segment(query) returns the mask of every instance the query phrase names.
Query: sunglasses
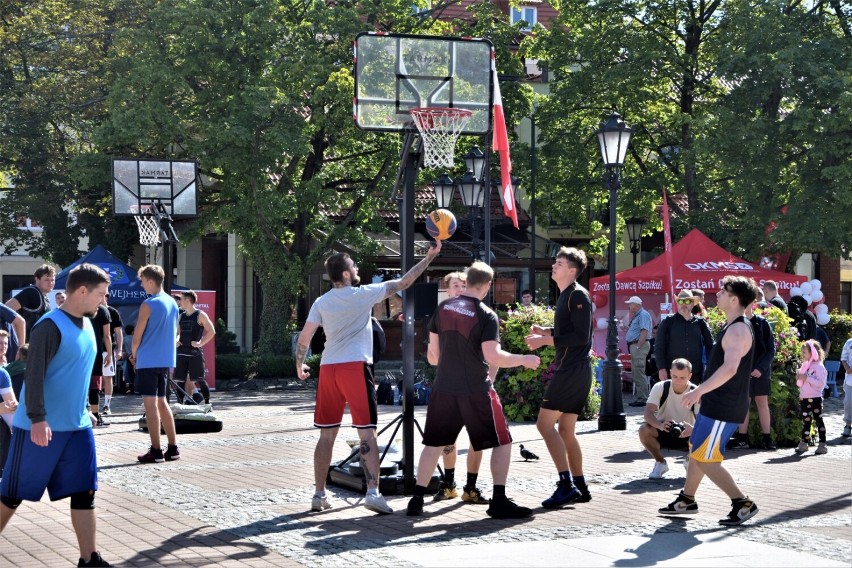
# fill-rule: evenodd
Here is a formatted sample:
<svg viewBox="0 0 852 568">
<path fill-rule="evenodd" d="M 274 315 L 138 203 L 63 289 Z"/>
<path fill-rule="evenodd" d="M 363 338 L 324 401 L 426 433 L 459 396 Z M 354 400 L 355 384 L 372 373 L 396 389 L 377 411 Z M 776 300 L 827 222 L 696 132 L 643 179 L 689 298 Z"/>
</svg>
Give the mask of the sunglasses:
<svg viewBox="0 0 852 568">
<path fill-rule="evenodd" d="M 683 305 L 692 304 L 694 300 L 690 299 L 677 299 L 677 304 Z"/>
</svg>

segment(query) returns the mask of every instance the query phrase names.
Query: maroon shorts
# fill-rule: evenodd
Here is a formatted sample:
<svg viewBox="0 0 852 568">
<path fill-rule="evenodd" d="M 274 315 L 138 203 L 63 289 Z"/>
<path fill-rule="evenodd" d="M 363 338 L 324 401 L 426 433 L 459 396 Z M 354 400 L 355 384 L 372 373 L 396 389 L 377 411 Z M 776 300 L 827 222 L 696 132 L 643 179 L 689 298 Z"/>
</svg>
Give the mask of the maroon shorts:
<svg viewBox="0 0 852 568">
<path fill-rule="evenodd" d="M 499 397 L 493 388 L 486 393 L 470 394 L 452 394 L 433 390 L 430 396 L 423 439 L 423 444 L 427 446 L 440 447 L 454 445 L 462 427 L 466 428 L 472 447 L 477 451 L 509 444 L 512 440 Z"/>
<path fill-rule="evenodd" d="M 102 390 L 102 376 L 98 375 L 92 375 L 90 379 L 90 383 L 89 390 Z"/>
<path fill-rule="evenodd" d="M 317 390 L 317 399 L 314 417 L 314 426 L 320 428 L 336 428 L 341 424 L 346 404 L 348 403 L 354 428 L 377 428 L 377 407 L 375 383 L 371 370 L 365 362 L 348 362 L 344 363 L 321 365 Z"/>
</svg>

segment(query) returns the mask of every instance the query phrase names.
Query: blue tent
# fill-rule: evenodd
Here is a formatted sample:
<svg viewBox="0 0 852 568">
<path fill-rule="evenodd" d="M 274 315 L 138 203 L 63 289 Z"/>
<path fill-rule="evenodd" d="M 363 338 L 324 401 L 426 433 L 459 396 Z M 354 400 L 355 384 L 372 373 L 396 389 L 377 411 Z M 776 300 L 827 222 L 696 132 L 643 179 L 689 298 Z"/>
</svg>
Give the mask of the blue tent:
<svg viewBox="0 0 852 568">
<path fill-rule="evenodd" d="M 88 263 L 96 265 L 103 269 L 111 278 L 108 303 L 112 306 L 117 308 L 122 315 L 125 324 L 134 323 L 139 305 L 149 296 L 143 288 L 136 269 L 124 263 L 101 245 L 96 245 L 91 251 L 58 273 L 56 277 L 55 290 L 64 289 L 68 273 L 76 266 L 82 263 Z M 185 290 L 186 288 L 172 284 L 172 290 Z"/>
</svg>

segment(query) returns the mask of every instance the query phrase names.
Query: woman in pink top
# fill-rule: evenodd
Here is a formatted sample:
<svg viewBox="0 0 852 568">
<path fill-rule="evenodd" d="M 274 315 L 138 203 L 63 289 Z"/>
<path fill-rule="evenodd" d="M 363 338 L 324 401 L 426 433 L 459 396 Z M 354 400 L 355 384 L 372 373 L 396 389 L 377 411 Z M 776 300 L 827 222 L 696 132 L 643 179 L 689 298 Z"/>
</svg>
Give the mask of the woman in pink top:
<svg viewBox="0 0 852 568">
<path fill-rule="evenodd" d="M 823 364 L 825 354 L 820 344 L 814 340 L 807 340 L 802 345 L 802 365 L 798 371 L 796 384 L 800 389 L 800 405 L 803 424 L 803 430 L 802 439 L 795 451 L 799 453 L 807 452 L 811 426 L 815 421 L 819 438 L 819 444 L 815 451 L 817 455 L 827 453 L 826 442 L 826 431 L 822 415 L 823 391 L 826 385 L 827 377 L 827 371 Z"/>
</svg>

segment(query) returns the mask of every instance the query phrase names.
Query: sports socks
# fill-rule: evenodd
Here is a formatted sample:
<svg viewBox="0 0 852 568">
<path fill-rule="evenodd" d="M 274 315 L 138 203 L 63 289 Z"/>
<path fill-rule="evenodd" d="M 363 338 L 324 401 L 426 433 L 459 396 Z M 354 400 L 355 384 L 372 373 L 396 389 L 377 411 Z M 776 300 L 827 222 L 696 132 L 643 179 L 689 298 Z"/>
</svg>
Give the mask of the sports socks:
<svg viewBox="0 0 852 568">
<path fill-rule="evenodd" d="M 478 473 L 473 473 L 467 472 L 467 481 L 464 489 L 471 489 L 476 487 L 476 483 L 478 478 Z"/>
<path fill-rule="evenodd" d="M 447 468 L 444 472 L 444 482 L 449 485 L 455 484 L 455 468 Z"/>
<path fill-rule="evenodd" d="M 560 482 L 566 482 L 570 484 L 573 484 L 573 479 L 571 474 L 570 471 L 562 471 L 564 472 L 559 472 L 559 478 Z"/>
</svg>

